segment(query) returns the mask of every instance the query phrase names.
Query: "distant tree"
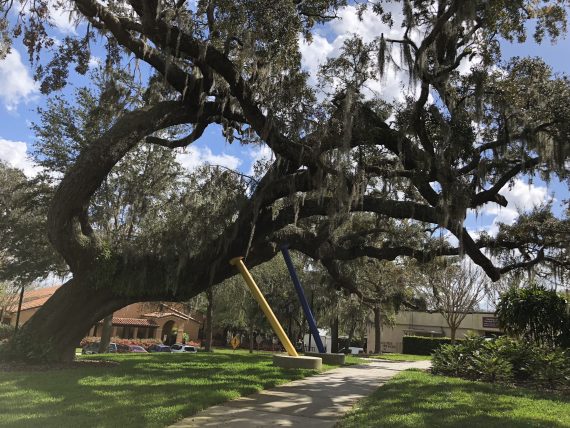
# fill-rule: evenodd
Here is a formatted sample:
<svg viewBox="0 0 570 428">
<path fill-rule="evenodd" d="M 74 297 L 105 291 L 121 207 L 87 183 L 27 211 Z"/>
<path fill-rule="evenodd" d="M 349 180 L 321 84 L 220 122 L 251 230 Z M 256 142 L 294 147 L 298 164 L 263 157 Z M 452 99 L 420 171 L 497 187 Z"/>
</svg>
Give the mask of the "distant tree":
<svg viewBox="0 0 570 428">
<path fill-rule="evenodd" d="M 393 318 L 403 304 L 409 307 L 415 306 L 413 300 L 413 282 L 409 279 L 417 269 L 410 263 L 402 263 L 383 261 L 378 261 L 374 259 L 368 259 L 366 264 L 362 266 L 359 275 L 359 280 L 362 285 L 363 292 L 368 296 L 371 302 L 369 304 L 372 308 L 375 339 L 373 353 L 381 353 L 381 333 L 383 324 L 393 324 Z"/>
<path fill-rule="evenodd" d="M 6 312 L 7 308 L 13 306 L 17 302 L 18 292 L 18 288 L 12 283 L 4 281 L 5 282 L 0 282 L 0 323 L 1 323 Z"/>
<path fill-rule="evenodd" d="M 213 326 L 235 332 L 244 330 L 248 332 L 251 350 L 253 350 L 253 342 L 255 331 L 259 334 L 274 334 L 258 304 L 252 296 L 240 274 L 228 279 L 218 286 L 214 287 Z M 275 258 L 251 269 L 252 276 L 284 329 L 289 333 L 290 338 L 293 342 L 302 329 L 302 317 L 301 310 L 284 262 L 281 258 Z M 293 258 L 297 261 L 296 255 L 292 254 Z"/>
<path fill-rule="evenodd" d="M 487 289 L 487 281 L 482 272 L 475 267 L 466 265 L 458 262 L 453 263 L 449 260 L 440 259 L 426 267 L 423 279 L 426 283 L 421 289 L 430 309 L 437 311 L 442 315 L 449 327 L 451 340 L 455 342 L 457 330 L 467 315 L 477 309 L 479 303 L 485 297 Z"/>
<path fill-rule="evenodd" d="M 537 344 L 545 344 L 551 346 L 563 344 L 570 345 L 570 319 L 568 301 L 554 290 L 549 290 L 542 286 L 532 283 L 529 287 L 513 288 L 501 295 L 496 311 L 500 326 L 510 335 L 523 338 Z"/>
<path fill-rule="evenodd" d="M 68 270 L 61 258 L 50 244 L 45 233 L 46 223 L 46 213 L 50 198 L 53 194 L 53 188 L 36 180 L 28 179 L 21 170 L 12 168 L 0 161 L 0 281 L 7 281 L 13 283 L 19 287 L 28 285 L 39 279 L 47 277 L 50 273 L 65 274 Z"/>
</svg>

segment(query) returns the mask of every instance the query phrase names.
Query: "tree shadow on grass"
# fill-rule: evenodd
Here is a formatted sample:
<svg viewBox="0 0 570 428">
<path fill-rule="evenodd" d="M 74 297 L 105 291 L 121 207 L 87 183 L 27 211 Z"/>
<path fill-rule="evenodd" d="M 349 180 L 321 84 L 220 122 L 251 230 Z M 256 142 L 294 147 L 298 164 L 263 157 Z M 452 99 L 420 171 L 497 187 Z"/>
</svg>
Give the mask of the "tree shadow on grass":
<svg viewBox="0 0 570 428">
<path fill-rule="evenodd" d="M 568 427 L 570 422 L 570 398 L 553 396 L 529 390 L 506 387 L 435 376 L 424 373 L 407 372 L 379 389 L 374 394 L 362 401 L 354 411 L 343 420 L 341 427 L 379 426 L 384 427 L 439 427 L 443 428 L 460 427 L 502 428 L 511 427 Z"/>
<path fill-rule="evenodd" d="M 220 354 L 195 355 L 182 355 L 104 356 L 109 360 L 122 362 L 118 366 L 107 368 L 85 368 L 31 373 L 21 372 L 6 373 L 0 380 L 0 426 L 25 427 L 95 426 L 99 427 L 164 426 L 216 404 L 291 380 L 302 378 L 304 373 L 272 367 L 270 357 Z"/>
</svg>

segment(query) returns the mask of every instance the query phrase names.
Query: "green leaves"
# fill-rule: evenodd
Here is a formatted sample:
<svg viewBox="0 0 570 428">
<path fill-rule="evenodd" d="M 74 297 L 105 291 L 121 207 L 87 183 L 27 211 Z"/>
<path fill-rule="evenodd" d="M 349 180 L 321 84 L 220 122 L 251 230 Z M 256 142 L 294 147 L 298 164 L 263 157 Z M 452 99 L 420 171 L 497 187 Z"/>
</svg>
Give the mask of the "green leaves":
<svg viewBox="0 0 570 428">
<path fill-rule="evenodd" d="M 548 290 L 541 286 L 532 283 L 528 288 L 512 288 L 502 295 L 497 307 L 497 316 L 501 326 L 508 334 L 526 339 L 538 344 L 554 346 L 563 342 L 566 335 L 570 334 L 570 317 L 568 313 L 568 302 L 553 290 Z"/>
<path fill-rule="evenodd" d="M 458 345 L 443 345 L 435 351 L 432 361 L 432 369 L 434 373 L 455 376 L 463 378 L 505 383 L 520 382 L 527 386 L 529 382 L 537 386 L 545 386 L 549 388 L 568 388 L 570 377 L 570 372 L 569 368 L 570 356 L 566 351 L 535 344 L 519 339 L 514 340 L 505 336 L 492 340 L 485 340 L 477 335 L 467 338 Z"/>
<path fill-rule="evenodd" d="M 51 272 L 63 274 L 67 271 L 60 258 L 49 243 L 45 232 L 47 205 L 53 189 L 35 180 L 28 180 L 20 170 L 11 168 L 0 161 L 0 237 L 0 281 L 7 280 L 26 284 L 40 278 L 44 278 Z"/>
</svg>

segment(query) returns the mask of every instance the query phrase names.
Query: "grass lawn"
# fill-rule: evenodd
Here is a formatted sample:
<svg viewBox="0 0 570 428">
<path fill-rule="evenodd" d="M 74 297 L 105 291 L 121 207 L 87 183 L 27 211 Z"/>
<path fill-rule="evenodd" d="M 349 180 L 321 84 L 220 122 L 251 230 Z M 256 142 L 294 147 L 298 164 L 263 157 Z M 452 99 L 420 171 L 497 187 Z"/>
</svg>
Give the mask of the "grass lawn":
<svg viewBox="0 0 570 428">
<path fill-rule="evenodd" d="M 374 394 L 363 400 L 341 421 L 340 428 L 357 427 L 442 427 L 518 428 L 525 427 L 570 427 L 570 397 L 562 397 L 552 393 L 540 393 L 529 390 L 512 388 L 440 376 L 435 376 L 424 372 L 410 370 L 402 373 L 377 390 Z"/>
<path fill-rule="evenodd" d="M 384 353 L 380 355 L 372 355 L 368 357 L 370 358 L 387 360 L 400 361 L 416 361 L 431 360 L 433 356 L 429 355 L 415 355 L 411 354 L 389 353 Z"/>
<path fill-rule="evenodd" d="M 367 362 L 361 358 L 355 355 L 348 354 L 345 358 L 345 366 L 348 365 L 353 365 L 366 364 Z M 335 368 L 339 366 L 329 366 L 323 365 L 324 367 L 329 368 Z"/>
<path fill-rule="evenodd" d="M 272 367 L 272 354 L 217 350 L 213 353 L 181 354 L 105 354 L 104 359 L 121 363 L 113 367 L 88 367 L 40 372 L 0 372 L 0 426 L 19 427 L 162 427 L 218 403 L 316 373 L 309 370 L 288 370 Z M 84 359 L 103 359 L 101 355 L 80 357 Z"/>
</svg>

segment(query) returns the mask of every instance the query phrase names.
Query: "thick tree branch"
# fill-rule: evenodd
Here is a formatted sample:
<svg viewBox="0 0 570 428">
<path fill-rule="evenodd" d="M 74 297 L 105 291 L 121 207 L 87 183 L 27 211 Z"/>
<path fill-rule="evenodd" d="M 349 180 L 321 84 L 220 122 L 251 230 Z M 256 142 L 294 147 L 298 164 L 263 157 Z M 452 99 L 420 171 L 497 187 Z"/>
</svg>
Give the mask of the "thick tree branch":
<svg viewBox="0 0 570 428">
<path fill-rule="evenodd" d="M 522 171 L 536 165 L 540 162 L 540 157 L 532 158 L 520 163 L 513 167 L 500 177 L 500 179 L 489 189 L 475 194 L 471 199 L 470 208 L 476 208 L 488 202 L 495 202 L 503 207 L 507 206 L 507 201 L 505 197 L 499 194 L 499 191 L 510 181 Z"/>
<path fill-rule="evenodd" d="M 173 101 L 166 101 L 155 105 L 125 113 L 111 129 L 91 144 L 82 152 L 63 178 L 54 195 L 48 215 L 48 231 L 49 239 L 69 265 L 72 271 L 78 271 L 81 265 L 89 265 L 94 262 L 92 253 L 93 247 L 85 242 L 86 236 L 90 239 L 95 237 L 91 232 L 81 236 L 75 226 L 75 219 L 81 219 L 83 231 L 89 232 L 90 228 L 87 223 L 85 212 L 91 197 L 117 162 L 131 149 L 146 136 L 162 129 L 177 125 L 198 121 L 198 113 L 209 115 L 221 115 L 220 106 L 214 103 L 207 103 L 203 106 L 193 106 Z"/>
</svg>

